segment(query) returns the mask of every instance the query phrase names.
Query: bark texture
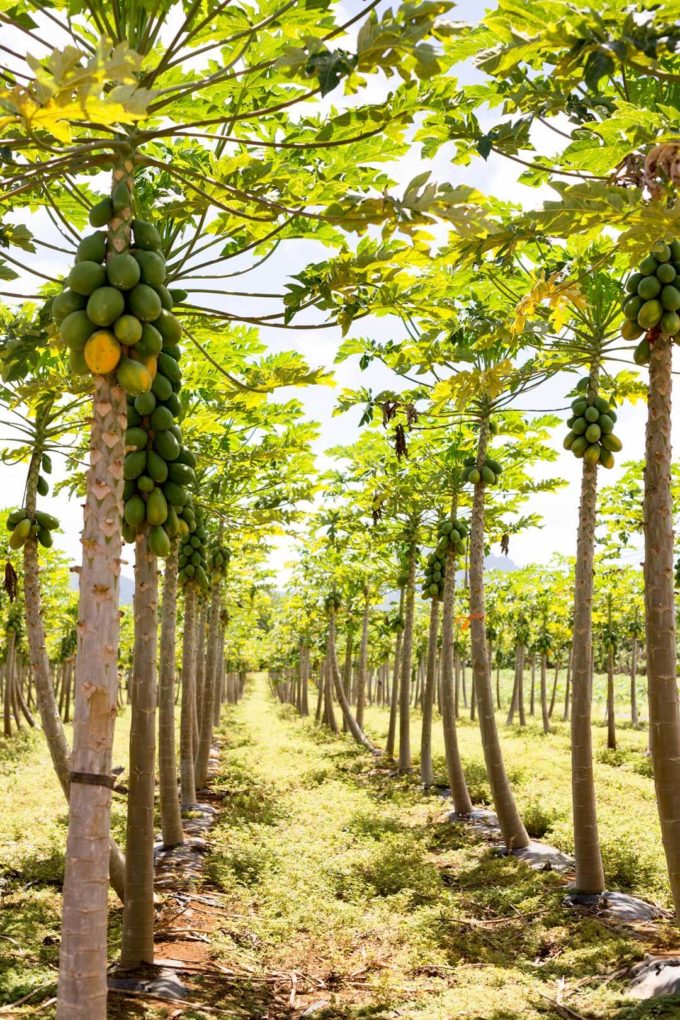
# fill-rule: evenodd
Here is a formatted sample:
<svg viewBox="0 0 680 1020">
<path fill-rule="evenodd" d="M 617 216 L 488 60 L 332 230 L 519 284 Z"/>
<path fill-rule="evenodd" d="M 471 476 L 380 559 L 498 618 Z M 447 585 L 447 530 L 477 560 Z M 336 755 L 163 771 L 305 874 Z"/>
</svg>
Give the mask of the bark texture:
<svg viewBox="0 0 680 1020">
<path fill-rule="evenodd" d="M 174 539 L 171 553 L 165 563 L 159 658 L 160 663 L 159 678 L 159 788 L 161 823 L 163 844 L 168 847 L 179 845 L 184 841 L 178 792 L 178 777 L 175 734 L 175 690 L 176 652 L 178 545 Z"/>
</svg>

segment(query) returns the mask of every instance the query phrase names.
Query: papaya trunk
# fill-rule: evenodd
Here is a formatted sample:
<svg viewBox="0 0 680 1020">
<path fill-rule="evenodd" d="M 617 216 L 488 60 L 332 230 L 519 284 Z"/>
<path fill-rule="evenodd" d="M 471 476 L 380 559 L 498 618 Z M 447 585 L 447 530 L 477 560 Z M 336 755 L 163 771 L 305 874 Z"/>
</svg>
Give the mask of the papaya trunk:
<svg viewBox="0 0 680 1020">
<path fill-rule="evenodd" d="M 553 682 L 548 714 L 549 719 L 551 719 L 553 714 L 556 701 L 557 690 L 559 674 L 559 663 L 556 663 L 555 666 Z"/>
<path fill-rule="evenodd" d="M 30 667 L 34 678 L 37 704 L 43 730 L 55 772 L 67 800 L 70 794 L 70 751 L 59 713 L 51 676 L 49 659 L 47 653 L 39 575 L 38 543 L 34 535 L 29 535 L 24 546 L 24 596 L 26 627 L 30 659 Z M 124 898 L 125 882 L 125 860 L 122 852 L 115 841 L 111 838 L 109 856 L 109 874 L 111 884 L 122 902 Z M 38 446 L 33 453 L 29 467 L 26 491 L 26 509 L 31 516 L 36 510 L 36 494 L 40 463 L 40 450 Z M 67 711 L 70 698 L 71 663 L 64 663 L 63 679 Z"/>
<path fill-rule="evenodd" d="M 530 657 L 530 674 L 531 678 L 530 691 L 530 703 L 529 714 L 533 717 L 535 714 L 535 710 L 536 662 L 535 655 L 532 653 Z"/>
<path fill-rule="evenodd" d="M 209 631 L 207 641 L 207 654 L 205 663 L 199 744 L 196 765 L 196 785 L 204 788 L 208 780 L 209 759 L 213 736 L 215 691 L 217 668 L 217 647 L 218 643 L 221 611 L 221 581 L 213 582 L 209 619 Z"/>
<path fill-rule="evenodd" d="M 427 655 L 426 678 L 424 687 L 421 732 L 420 774 L 423 786 L 428 787 L 434 785 L 434 776 L 432 762 L 432 723 L 434 692 L 436 677 L 437 642 L 439 627 L 439 603 L 437 599 L 431 599 Z"/>
<path fill-rule="evenodd" d="M 390 709 L 388 733 L 386 744 L 386 754 L 393 759 L 396 743 L 396 733 L 399 699 L 399 682 L 403 636 L 403 628 L 397 631 L 395 642 L 395 655 L 390 694 Z M 400 591 L 399 614 L 401 620 L 404 607 L 404 588 Z"/>
<path fill-rule="evenodd" d="M 615 712 L 614 666 L 614 652 L 611 646 L 608 650 L 607 689 L 607 745 L 608 749 L 616 749 L 617 744 L 616 735 Z"/>
<path fill-rule="evenodd" d="M 131 694 L 131 714 L 129 770 L 129 789 L 127 801 L 126 875 L 120 969 L 132 969 L 154 961 L 154 854 L 155 739 L 157 694 L 156 659 L 157 631 L 157 560 L 148 547 L 148 528 L 137 533 L 135 545 L 134 642 Z"/>
<path fill-rule="evenodd" d="M 415 541 L 410 543 L 408 564 L 409 562 L 408 580 L 406 588 L 404 610 L 405 614 L 401 673 L 399 689 L 399 759 L 398 766 L 400 774 L 410 772 L 412 767 L 410 737 L 410 694 L 411 668 L 414 630 L 416 551 Z"/>
<path fill-rule="evenodd" d="M 473 808 L 466 782 L 457 739 L 454 667 L 454 619 L 456 564 L 455 549 L 451 545 L 447 548 L 444 575 L 443 609 L 442 616 L 442 719 L 448 780 L 454 807 L 458 815 L 469 814 Z"/>
<path fill-rule="evenodd" d="M 159 679 L 159 788 L 162 837 L 164 846 L 170 847 L 182 844 L 184 840 L 178 792 L 175 735 L 175 708 L 176 632 L 177 617 L 176 604 L 177 592 L 178 548 L 177 541 L 173 540 L 171 552 L 165 563 L 159 658 L 160 662 Z"/>
<path fill-rule="evenodd" d="M 7 646 L 3 674 L 4 672 L 3 735 L 7 738 L 11 738 L 13 732 L 11 718 L 12 720 L 13 667 L 15 638 L 14 629 L 7 630 Z"/>
<path fill-rule="evenodd" d="M 203 689 L 205 677 L 205 650 L 208 607 L 206 599 L 201 595 L 199 600 L 197 612 L 194 663 L 193 735 L 194 770 L 198 756 L 200 736 L 200 723 L 203 705 Z"/>
<path fill-rule="evenodd" d="M 636 637 L 632 642 L 630 672 L 630 693 L 631 721 L 633 728 L 638 728 L 639 724 L 639 719 L 637 701 L 637 672 L 638 642 Z"/>
<path fill-rule="evenodd" d="M 356 717 L 359 727 L 363 729 L 366 694 L 368 663 L 368 638 L 370 615 L 370 602 L 367 590 L 364 594 L 364 604 L 360 650 L 358 678 L 357 685 Z"/>
<path fill-rule="evenodd" d="M 327 653 L 324 665 L 324 675 L 325 679 L 324 684 L 325 716 L 325 720 L 331 732 L 335 733 L 339 732 L 333 701 L 333 669 L 331 663 L 330 649 Z"/>
<path fill-rule="evenodd" d="M 569 654 L 567 664 L 567 670 L 565 690 L 565 696 L 563 716 L 563 721 L 568 721 L 570 717 L 570 713 L 572 692 L 572 674 L 573 652 L 573 647 L 569 649 Z"/>
<path fill-rule="evenodd" d="M 509 850 L 528 846 L 530 841 L 518 811 L 505 769 L 496 722 L 487 650 L 484 589 L 485 485 L 481 480 L 475 486 L 471 521 L 470 544 L 470 606 L 473 679 L 477 691 L 478 713 L 484 756 L 495 809 L 504 841 Z M 482 463 L 486 453 L 488 434 L 488 421 L 483 420 L 480 426 L 478 445 L 478 464 Z"/>
<path fill-rule="evenodd" d="M 593 768 L 591 720 L 592 706 L 592 613 L 597 487 L 597 466 L 583 462 L 582 471 L 581 497 L 580 501 L 575 576 L 571 683 L 572 687 L 571 749 L 572 767 L 572 794 L 576 871 L 575 886 L 577 893 L 598 894 L 604 890 L 604 875 L 599 840 Z M 595 390 L 597 382 L 597 369 L 591 371 L 591 391 Z"/>
<path fill-rule="evenodd" d="M 547 695 L 547 656 L 544 651 L 541 656 L 540 671 L 540 695 L 542 719 L 543 730 L 544 734 L 550 733 L 550 726 Z"/>
<path fill-rule="evenodd" d="M 196 792 L 193 745 L 195 689 L 194 685 L 196 649 L 195 650 L 197 592 L 195 584 L 189 583 L 185 588 L 184 618 L 182 660 L 182 683 L 180 737 L 180 772 L 181 802 L 184 807 L 196 804 Z"/>
<path fill-rule="evenodd" d="M 668 338 L 662 335 L 651 346 L 647 420 L 644 514 L 645 546 L 644 570 L 647 680 L 649 711 L 650 746 L 662 835 L 676 915 L 680 917 L 680 711 L 678 701 L 675 627 L 673 506 L 671 490 L 671 462 L 672 345 Z"/>
<path fill-rule="evenodd" d="M 336 693 L 342 712 L 346 727 L 356 742 L 371 751 L 375 750 L 373 744 L 365 735 L 353 716 L 348 700 L 346 691 L 337 661 L 336 648 L 336 632 L 335 609 L 331 607 L 329 611 L 328 632 L 328 647 L 329 669 L 334 681 Z"/>
</svg>

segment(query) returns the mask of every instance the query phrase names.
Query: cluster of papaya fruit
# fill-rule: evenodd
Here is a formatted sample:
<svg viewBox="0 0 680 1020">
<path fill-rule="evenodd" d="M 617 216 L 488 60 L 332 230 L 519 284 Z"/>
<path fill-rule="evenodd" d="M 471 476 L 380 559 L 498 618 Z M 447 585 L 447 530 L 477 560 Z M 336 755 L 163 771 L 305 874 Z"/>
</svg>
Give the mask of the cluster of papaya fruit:
<svg viewBox="0 0 680 1020">
<path fill-rule="evenodd" d="M 332 608 L 336 611 L 340 610 L 342 602 L 341 601 L 341 597 L 339 593 L 335 591 L 331 591 L 325 598 L 325 608 L 328 613 Z"/>
<path fill-rule="evenodd" d="M 6 523 L 7 530 L 11 531 L 9 544 L 12 549 L 17 550 L 23 546 L 30 535 L 34 535 L 43 547 L 48 548 L 52 546 L 53 542 L 52 532 L 59 527 L 59 521 L 51 515 L 42 511 L 36 511 L 34 515 L 30 516 L 25 508 L 19 508 L 9 513 Z"/>
<path fill-rule="evenodd" d="M 564 448 L 571 451 L 576 457 L 590 464 L 599 464 L 608 469 L 613 468 L 615 460 L 613 454 L 622 450 L 622 442 L 613 433 L 617 415 L 609 400 L 599 396 L 587 397 L 588 379 L 584 378 L 576 385 L 580 395 L 571 403 L 573 413 L 567 422 L 569 431 L 563 442 Z"/>
<path fill-rule="evenodd" d="M 487 456 L 486 456 L 480 469 L 477 466 L 477 457 L 470 457 L 465 459 L 464 465 L 467 470 L 465 474 L 465 481 L 475 484 L 482 481 L 486 484 L 492 485 L 496 483 L 503 469 L 499 462 Z"/>
<path fill-rule="evenodd" d="M 674 338 L 680 336 L 680 241 L 675 240 L 668 244 L 659 240 L 641 263 L 638 271 L 631 274 L 626 282 L 626 295 L 623 305 L 623 311 L 626 320 L 622 327 L 621 336 L 631 342 L 644 336 L 636 348 L 634 355 L 635 362 L 640 365 L 648 364 L 650 353 L 650 331 L 657 331 Z"/>
<path fill-rule="evenodd" d="M 207 590 L 209 586 L 207 567 L 207 538 L 202 515 L 199 511 L 193 511 L 193 519 L 189 526 L 189 533 L 184 537 L 179 551 L 178 568 L 178 577 L 181 583 L 185 585 L 191 582 L 195 583 L 202 589 Z"/>
<path fill-rule="evenodd" d="M 618 645 L 618 637 L 615 629 L 608 624 L 606 624 L 603 629 L 602 635 L 602 639 L 605 650 L 616 653 Z"/>
<path fill-rule="evenodd" d="M 231 556 L 229 548 L 218 543 L 214 543 L 210 548 L 208 558 L 208 568 L 211 578 L 215 579 L 224 578 Z"/>
<path fill-rule="evenodd" d="M 63 341 L 68 346 L 71 369 L 77 374 L 107 375 L 115 372 L 119 384 L 133 397 L 149 392 L 163 356 L 169 360 L 180 339 L 181 325 L 171 311 L 175 303 L 184 299 L 187 293 L 168 289 L 165 285 L 166 271 L 165 260 L 160 252 L 161 238 L 156 228 L 148 222 L 136 219 L 132 223 L 134 246 L 127 252 L 107 256 L 107 234 L 103 229 L 84 237 L 78 246 L 75 263 L 67 279 L 67 286 L 52 302 L 52 315 Z M 105 225 L 104 216 L 116 213 L 115 199 L 105 199 L 91 210 L 90 222 L 94 225 Z"/>
<path fill-rule="evenodd" d="M 551 651 L 552 645 L 552 641 L 550 635 L 547 631 L 542 631 L 538 636 L 534 644 L 534 648 L 536 652 L 547 654 Z"/>
<path fill-rule="evenodd" d="M 468 534 L 467 525 L 462 521 L 446 518 L 438 525 L 438 543 L 434 550 L 427 558 L 422 598 L 442 598 L 444 589 L 445 563 L 448 549 L 452 547 L 457 555 L 463 555 L 465 551 L 465 540 Z"/>
</svg>

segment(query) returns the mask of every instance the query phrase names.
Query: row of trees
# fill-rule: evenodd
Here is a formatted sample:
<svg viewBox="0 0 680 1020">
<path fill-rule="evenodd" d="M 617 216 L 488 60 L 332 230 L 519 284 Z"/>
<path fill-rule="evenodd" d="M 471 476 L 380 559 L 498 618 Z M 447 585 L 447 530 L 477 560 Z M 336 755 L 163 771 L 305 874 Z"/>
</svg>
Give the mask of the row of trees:
<svg viewBox="0 0 680 1020">
<path fill-rule="evenodd" d="M 129 968 L 153 959 L 153 878 L 154 720 L 158 663 L 163 830 L 180 836 L 177 759 L 171 740 L 177 609 L 174 576 L 183 580 L 180 802 L 190 804 L 205 777 L 222 663 L 224 570 L 207 552 L 227 546 L 247 572 L 251 538 L 294 523 L 295 508 L 314 491 L 310 445 L 314 435 L 295 402 L 268 402 L 266 396 L 281 386 L 319 383 L 325 378 L 294 353 L 264 354 L 250 327 L 320 331 L 338 324 L 347 335 L 338 357 L 381 363 L 394 373 L 394 389 L 342 393 L 339 410 L 362 404 L 365 424 L 378 414 L 393 435 L 395 455 L 386 458 L 381 430 L 369 428 L 352 450 L 335 450 L 343 467 L 327 481 L 323 554 L 300 556 L 302 604 L 296 645 L 308 648 L 307 622 L 323 596 L 327 621 L 323 711 L 330 721 L 334 692 L 352 737 L 372 750 L 363 728 L 371 608 L 383 548 L 366 540 L 366 519 L 382 523 L 400 549 L 388 747 L 404 772 L 411 768 L 409 705 L 419 547 L 437 529 L 426 594 L 431 603 L 423 709 L 430 712 L 435 690 L 437 632 L 441 627 L 442 699 L 450 787 L 459 813 L 472 807 L 457 746 L 455 719 L 455 592 L 463 554 L 474 693 L 490 785 L 503 837 L 511 850 L 529 842 L 504 767 L 492 682 L 484 570 L 485 548 L 495 529 L 508 538 L 535 521 L 529 499 L 560 484 L 536 471 L 554 458 L 555 414 L 523 410 L 545 381 L 568 369 L 581 377 L 564 382 L 585 431 L 571 654 L 574 815 L 578 890 L 593 895 L 604 889 L 592 776 L 591 701 L 594 560 L 598 466 L 614 462 L 616 407 L 645 393 L 618 338 L 624 274 L 660 240 L 674 235 L 674 148 L 664 146 L 674 108 L 673 23 L 662 4 L 640 23 L 611 4 L 601 13 L 559 6 L 560 24 L 538 4 L 501 3 L 472 27 L 448 21 L 449 3 L 406 4 L 377 14 L 377 0 L 342 22 L 339 5 L 188 5 L 117 0 L 111 6 L 28 3 L 24 15 L 0 14 L 16 41 L 2 64 L 2 277 L 22 282 L 5 293 L 4 397 L 28 462 L 26 493 L 10 543 L 23 549 L 23 594 L 31 670 L 46 736 L 70 803 L 57 1016 L 98 1020 L 106 1010 L 107 871 L 125 897 L 122 961 Z M 671 334 L 655 324 L 647 335 L 649 421 L 644 494 L 646 658 L 651 749 L 673 894 L 680 907 L 680 729 L 675 672 L 670 444 Z M 36 498 L 45 496 L 44 457 L 57 449 L 68 456 L 68 485 L 85 501 L 77 628 L 73 748 L 65 746 L 46 649 L 38 546 L 48 544 Z M 136 553 L 131 685 L 131 763 L 127 859 L 110 842 L 111 746 L 119 686 L 119 586 L 124 501 Z M 399 193 L 386 166 L 416 145 L 426 161 L 443 149 L 459 165 L 498 156 L 523 166 L 522 184 L 553 186 L 557 197 L 525 212 L 467 186 L 436 185 L 425 172 Z M 360 663 L 355 714 L 343 684 L 336 644 L 341 566 L 352 541 L 362 553 Z M 184 490 L 167 489 L 146 460 L 155 510 L 129 512 L 130 482 L 142 494 L 139 427 L 157 452 L 190 468 Z M 329 249 L 327 260 L 302 267 L 283 290 L 259 289 L 281 255 L 310 239 Z M 59 324 L 55 298 L 73 258 L 99 264 L 74 274 L 64 304 L 105 331 L 88 336 Z M 350 327 L 370 314 L 393 316 L 397 339 L 382 343 Z M 121 297 L 121 261 L 145 274 L 142 294 Z M 451 69 L 474 56 L 484 85 L 460 86 Z M 169 409 L 174 441 L 156 442 L 155 398 Z M 539 124 L 552 133 L 557 149 L 548 160 L 534 145 Z M 343 84 L 352 98 L 337 109 L 325 96 Z M 158 556 L 165 557 L 162 609 L 157 592 Z M 493 128 L 480 116 L 481 107 L 501 113 Z M 84 276 L 109 292 L 94 300 Z M 518 667 L 515 703 L 521 713 L 522 671 Z M 83 239 L 87 219 L 103 233 Z M 153 386 L 154 400 L 136 403 Z"/>
</svg>

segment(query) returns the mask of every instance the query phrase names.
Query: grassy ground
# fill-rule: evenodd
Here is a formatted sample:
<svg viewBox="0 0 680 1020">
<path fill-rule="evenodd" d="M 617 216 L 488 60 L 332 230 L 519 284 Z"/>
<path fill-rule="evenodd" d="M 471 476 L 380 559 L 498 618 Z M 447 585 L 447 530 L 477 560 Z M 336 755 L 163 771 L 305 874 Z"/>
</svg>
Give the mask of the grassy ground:
<svg viewBox="0 0 680 1020">
<path fill-rule="evenodd" d="M 517 862 L 495 856 L 490 847 L 446 821 L 441 799 L 435 794 L 425 797 L 413 781 L 399 779 L 344 738 L 332 738 L 268 699 L 261 679 L 227 721 L 228 746 L 219 783 L 227 792 L 226 809 L 215 832 L 216 849 L 210 860 L 212 878 L 232 896 L 230 920 L 215 937 L 220 958 L 266 971 L 296 972 L 317 983 L 316 1001 L 327 1005 L 315 1015 L 326 1019 L 405 1016 L 417 1020 L 448 1020 L 453 1017 L 505 1020 L 582 1015 L 613 1020 L 680 1015 L 680 1000 L 642 1007 L 626 1004 L 621 985 L 605 978 L 643 956 L 647 946 L 642 933 L 576 915 L 562 906 L 564 885 L 553 873 L 536 874 Z M 561 806 L 569 778 L 564 766 L 566 739 L 562 733 L 545 741 L 533 732 L 507 739 L 508 752 L 522 762 L 513 771 L 523 797 L 549 805 L 552 786 Z M 597 774 L 613 782 L 622 772 L 636 811 L 650 780 L 633 772 L 602 765 Z M 467 762 L 480 760 L 472 726 L 462 726 Z M 618 793 L 618 826 L 622 832 L 634 812 L 622 804 Z M 369 729 L 378 735 L 386 717 L 375 709 L 369 715 Z M 484 790 L 479 770 L 475 769 L 477 795 Z M 530 778 L 534 765 L 541 773 L 537 781 Z M 660 934 L 672 945 L 672 933 Z"/>
<path fill-rule="evenodd" d="M 495 857 L 490 847 L 447 821 L 441 797 L 420 792 L 416 778 L 399 779 L 344 737 L 333 738 L 273 701 L 262 676 L 251 682 L 243 703 L 225 714 L 221 773 L 215 784 L 226 793 L 225 808 L 213 833 L 214 851 L 208 859 L 209 877 L 228 899 L 227 919 L 214 933 L 213 951 L 227 966 L 252 968 L 254 974 L 298 975 L 297 1009 L 325 1003 L 314 1015 L 323 1020 L 405 1017 L 415 1020 L 536 1020 L 540 1017 L 587 1017 L 597 1020 L 628 1020 L 680 1016 L 680 998 L 639 1006 L 626 1001 L 623 986 L 612 975 L 653 948 L 678 949 L 675 934 L 662 926 L 651 934 L 576 916 L 562 906 L 564 887 L 555 874 L 537 874 L 514 861 Z M 55 981 L 66 812 L 39 732 L 0 746 L 0 1005 L 42 988 Z M 644 732 L 621 728 L 619 753 L 605 752 L 605 730 L 595 727 L 601 826 L 610 887 L 626 888 L 666 903 L 667 891 Z M 532 832 L 570 850 L 568 732 L 563 723 L 546 739 L 534 721 L 523 731 L 501 727 L 510 772 Z M 460 721 L 460 742 L 475 800 L 488 799 L 476 724 Z M 125 712 L 117 724 L 114 763 L 126 765 L 128 716 Z M 366 729 L 381 743 L 387 724 L 385 710 L 370 708 Z M 232 1015 L 244 1018 L 300 1014 L 268 1012 L 263 999 L 262 1010 L 244 1006 Z M 121 913 L 113 906 L 110 957 L 115 958 Z M 438 775 L 445 777 L 439 720 L 434 731 Z M 124 798 L 115 797 L 115 829 L 122 834 Z M 420 720 L 415 713 L 412 732 L 416 763 Z M 620 678 L 622 716 L 627 680 Z M 138 1015 L 161 1017 L 155 1010 Z"/>
</svg>

